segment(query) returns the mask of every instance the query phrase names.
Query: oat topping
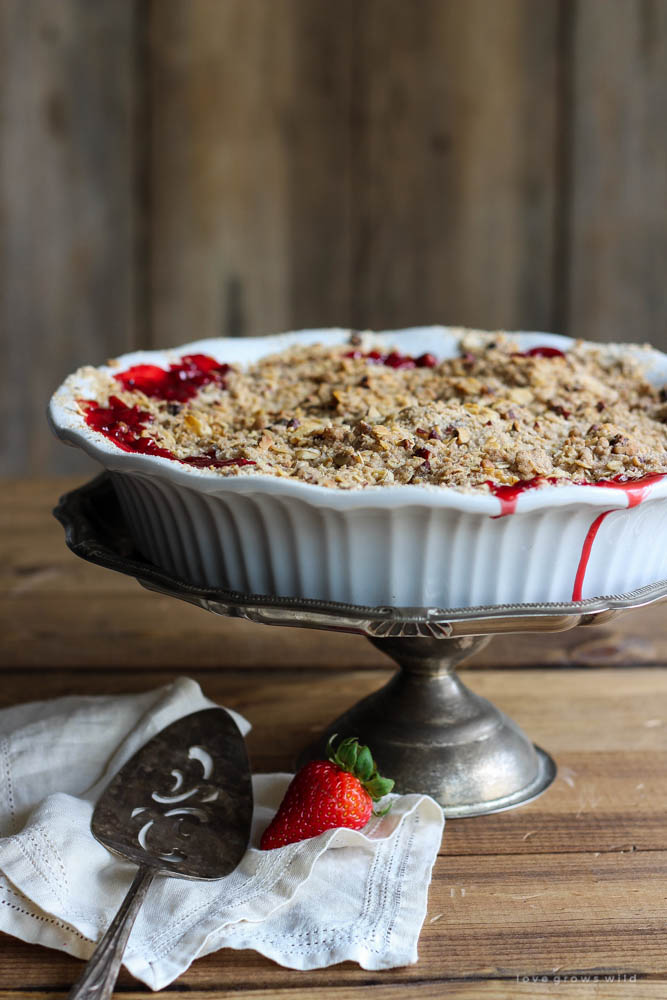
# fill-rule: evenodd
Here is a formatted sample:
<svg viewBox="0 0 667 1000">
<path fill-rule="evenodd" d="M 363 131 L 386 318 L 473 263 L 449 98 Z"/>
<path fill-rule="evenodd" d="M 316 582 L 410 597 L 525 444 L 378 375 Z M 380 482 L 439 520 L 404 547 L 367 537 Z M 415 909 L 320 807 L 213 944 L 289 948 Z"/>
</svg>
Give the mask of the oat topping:
<svg viewBox="0 0 667 1000">
<path fill-rule="evenodd" d="M 97 386 L 95 405 L 127 413 L 142 447 L 130 449 L 165 455 L 228 476 L 267 474 L 340 489 L 396 484 L 433 484 L 474 492 L 536 479 L 587 483 L 667 472 L 667 405 L 665 393 L 646 382 L 638 356 L 579 341 L 565 354 L 547 347 L 523 353 L 509 335 L 470 333 L 461 337 L 459 357 L 440 360 L 429 354 L 413 358 L 392 350 L 384 354 L 365 346 L 363 337 L 338 346 L 300 345 L 264 358 L 244 369 L 222 364 L 199 379 L 181 363 L 170 381 L 192 377 L 191 391 L 170 390 L 170 399 L 150 393 L 148 382 L 85 368 Z M 83 412 L 92 404 L 80 401 Z"/>
</svg>

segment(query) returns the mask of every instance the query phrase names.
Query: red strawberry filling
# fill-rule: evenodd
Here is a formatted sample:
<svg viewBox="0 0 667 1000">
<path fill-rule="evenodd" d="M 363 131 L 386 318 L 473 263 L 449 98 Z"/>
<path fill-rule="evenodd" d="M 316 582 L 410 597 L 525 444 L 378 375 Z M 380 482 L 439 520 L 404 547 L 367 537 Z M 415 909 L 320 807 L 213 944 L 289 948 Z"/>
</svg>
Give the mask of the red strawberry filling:
<svg viewBox="0 0 667 1000">
<path fill-rule="evenodd" d="M 198 456 L 191 456 L 180 459 L 171 451 L 160 446 L 151 437 L 144 433 L 146 426 L 153 419 L 148 412 L 140 410 L 137 406 L 129 407 L 116 396 L 110 396 L 107 406 L 101 406 L 93 400 L 78 400 L 84 411 L 87 425 L 105 436 L 123 451 L 158 456 L 196 467 L 221 467 L 235 465 L 241 466 L 257 464 L 251 460 L 240 457 L 229 459 L 218 459 L 213 450 Z"/>
<path fill-rule="evenodd" d="M 434 355 L 430 353 L 425 353 L 417 357 L 407 355 L 394 351 L 386 354 L 376 350 L 364 353 L 358 350 L 347 351 L 343 356 L 349 358 L 359 359 L 363 358 L 372 363 L 385 365 L 396 369 L 429 368 L 435 367 L 438 362 Z"/>
<path fill-rule="evenodd" d="M 169 401 L 185 402 L 194 397 L 202 386 L 215 382 L 225 387 L 224 376 L 230 371 L 230 366 L 205 355 L 196 354 L 183 356 L 180 362 L 172 365 L 166 370 L 154 365 L 142 364 L 134 366 L 114 376 L 126 390 L 138 390 L 151 397 Z"/>
<path fill-rule="evenodd" d="M 537 346 L 524 352 L 514 352 L 514 357 L 539 357 L 548 358 L 565 357 L 565 353 L 559 349 L 547 346 Z"/>
</svg>

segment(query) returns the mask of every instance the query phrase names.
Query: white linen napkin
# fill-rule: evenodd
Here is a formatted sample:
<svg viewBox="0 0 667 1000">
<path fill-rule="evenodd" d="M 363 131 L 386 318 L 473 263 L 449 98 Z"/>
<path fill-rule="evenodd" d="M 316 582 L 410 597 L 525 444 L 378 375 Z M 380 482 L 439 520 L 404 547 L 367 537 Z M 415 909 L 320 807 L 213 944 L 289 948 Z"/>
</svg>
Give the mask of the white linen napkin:
<svg viewBox="0 0 667 1000">
<path fill-rule="evenodd" d="M 389 815 L 372 819 L 363 831 L 333 830 L 306 841 L 271 851 L 258 850 L 259 838 L 281 800 L 291 774 L 254 775 L 255 806 L 251 844 L 238 868 L 224 879 L 211 883 L 159 877 L 152 885 L 132 931 L 123 961 L 129 972 L 156 990 L 171 983 L 198 957 L 224 947 L 255 950 L 285 966 L 297 969 L 317 968 L 350 959 L 367 969 L 389 968 L 416 962 L 418 937 L 424 919 L 431 872 L 441 840 L 444 819 L 440 807 L 426 795 L 395 796 Z M 141 695 L 105 697 L 68 697 L 0 710 L 0 931 L 87 959 L 107 928 L 137 869 L 112 855 L 93 838 L 89 826 L 95 802 L 114 773 L 159 730 L 184 715 L 213 705 L 193 680 L 182 678 L 167 686 Z M 244 735 L 251 727 L 244 718 L 231 712 Z"/>
</svg>

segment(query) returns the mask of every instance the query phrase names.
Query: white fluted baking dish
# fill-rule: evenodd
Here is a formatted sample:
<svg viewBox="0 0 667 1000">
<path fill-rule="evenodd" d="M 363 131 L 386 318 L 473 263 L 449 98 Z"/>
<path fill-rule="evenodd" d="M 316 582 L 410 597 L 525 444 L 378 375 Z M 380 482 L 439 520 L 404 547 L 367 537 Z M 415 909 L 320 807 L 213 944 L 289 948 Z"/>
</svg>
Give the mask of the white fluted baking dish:
<svg viewBox="0 0 667 1000">
<path fill-rule="evenodd" d="M 429 485 L 395 485 L 343 490 L 245 471 L 230 477 L 149 455 L 125 452 L 88 426 L 75 400 L 90 397 L 94 389 L 83 371 L 70 376 L 52 397 L 48 417 L 57 436 L 82 449 L 108 469 L 138 549 L 155 564 L 196 583 L 256 593 L 308 597 L 370 605 L 457 607 L 526 602 L 557 602 L 626 592 L 667 577 L 667 478 L 650 484 L 638 505 L 630 507 L 628 490 L 576 485 L 545 485 L 520 494 L 514 513 L 504 516 L 498 497 Z M 314 330 L 261 338 L 207 340 L 166 351 L 136 352 L 119 357 L 110 372 L 146 362 L 165 367 L 187 354 L 202 353 L 242 367 L 297 342 L 334 344 L 348 341 L 349 330 Z M 371 345 L 416 355 L 429 351 L 441 359 L 458 354 L 459 328 L 427 327 L 374 334 Z M 567 350 L 572 340 L 552 334 L 513 333 L 522 350 L 544 345 Z M 667 355 L 654 351 L 640 355 L 648 364 L 647 379 L 659 385 L 667 384 Z M 609 345 L 609 351 L 634 351 L 633 345 Z"/>
</svg>

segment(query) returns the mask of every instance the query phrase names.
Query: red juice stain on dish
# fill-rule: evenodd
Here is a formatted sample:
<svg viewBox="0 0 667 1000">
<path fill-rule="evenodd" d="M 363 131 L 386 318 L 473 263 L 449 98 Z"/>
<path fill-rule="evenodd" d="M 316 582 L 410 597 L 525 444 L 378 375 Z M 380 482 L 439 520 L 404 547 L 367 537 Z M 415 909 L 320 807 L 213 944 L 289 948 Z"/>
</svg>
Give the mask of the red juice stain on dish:
<svg viewBox="0 0 667 1000">
<path fill-rule="evenodd" d="M 139 390 L 149 397 L 167 401 L 185 402 L 194 397 L 202 386 L 215 382 L 224 386 L 224 377 L 230 370 L 230 366 L 219 362 L 208 355 L 197 354 L 183 356 L 179 363 L 172 364 L 166 370 L 154 365 L 142 364 L 134 366 L 114 376 L 127 391 Z"/>
<path fill-rule="evenodd" d="M 497 517 L 506 516 L 515 512 L 519 496 L 528 490 L 536 488 L 547 483 L 553 483 L 557 481 L 538 476 L 527 480 L 521 480 L 511 485 L 502 485 L 496 484 L 490 481 L 486 481 L 485 485 L 489 487 L 490 492 L 499 499 L 501 507 L 501 513 Z"/>
<path fill-rule="evenodd" d="M 595 483 L 575 484 L 621 490 L 628 495 L 628 509 L 639 505 L 650 491 L 651 487 L 665 478 L 665 474 L 653 474 L 632 481 L 621 476 L 611 480 L 602 480 Z M 546 479 L 542 477 L 535 477 L 529 480 L 519 481 L 511 485 L 500 485 L 487 481 L 486 484 L 493 495 L 499 499 L 501 507 L 500 517 L 515 513 L 519 496 L 528 491 L 546 483 L 557 483 L 556 479 Z M 598 515 L 590 526 L 584 541 L 576 573 L 572 596 L 572 601 L 580 601 L 587 568 L 595 539 L 602 523 L 612 511 L 608 510 Z"/>
<path fill-rule="evenodd" d="M 651 486 L 665 478 L 665 473 L 650 475 L 636 479 L 629 479 L 623 476 L 619 476 L 614 479 L 608 480 L 601 480 L 593 484 L 585 484 L 605 488 L 610 488 L 624 491 L 628 497 L 628 509 L 637 506 L 642 502 L 649 491 Z"/>
<path fill-rule="evenodd" d="M 665 474 L 655 474 L 632 480 L 625 479 L 621 476 L 611 480 L 603 480 L 593 484 L 584 484 L 605 488 L 611 488 L 625 492 L 628 497 L 628 508 L 636 507 L 643 501 L 653 485 L 665 478 Z M 604 520 L 613 511 L 609 510 L 603 512 L 597 516 L 591 525 L 585 538 L 575 577 L 572 595 L 572 601 L 582 601 L 583 586 L 587 568 L 595 539 Z"/>
</svg>

